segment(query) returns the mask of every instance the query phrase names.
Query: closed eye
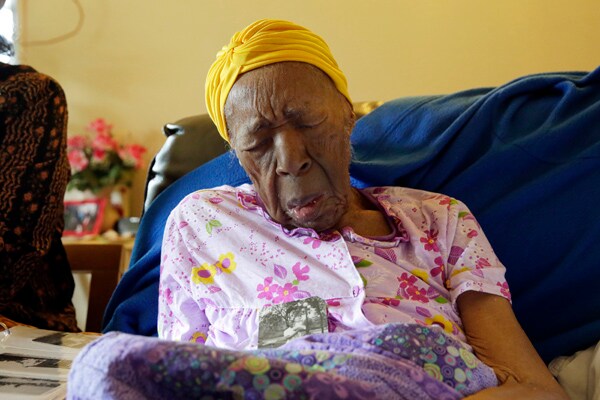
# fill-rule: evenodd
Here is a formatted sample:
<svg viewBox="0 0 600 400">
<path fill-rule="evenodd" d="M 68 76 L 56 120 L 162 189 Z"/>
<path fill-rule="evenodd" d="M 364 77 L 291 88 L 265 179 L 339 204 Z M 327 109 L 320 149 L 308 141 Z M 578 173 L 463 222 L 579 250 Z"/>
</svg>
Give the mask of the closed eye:
<svg viewBox="0 0 600 400">
<path fill-rule="evenodd" d="M 314 121 L 299 121 L 297 125 L 298 130 L 299 129 L 310 129 L 318 127 L 320 125 L 325 122 L 328 118 L 328 116 L 324 116 L 324 117 L 318 120 Z"/>
<path fill-rule="evenodd" d="M 262 151 L 263 150 L 269 145 L 273 138 L 267 137 L 243 149 L 243 151 L 250 152 Z"/>
</svg>

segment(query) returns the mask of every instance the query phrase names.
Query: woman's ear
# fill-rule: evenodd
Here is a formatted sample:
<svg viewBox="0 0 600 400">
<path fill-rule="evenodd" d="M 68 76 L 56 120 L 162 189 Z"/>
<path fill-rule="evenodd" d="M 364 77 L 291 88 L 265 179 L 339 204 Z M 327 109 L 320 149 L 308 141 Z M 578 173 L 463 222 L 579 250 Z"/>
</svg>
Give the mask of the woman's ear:
<svg viewBox="0 0 600 400">
<path fill-rule="evenodd" d="M 356 122 L 356 114 L 353 108 L 352 104 L 349 103 L 345 97 L 344 98 L 345 102 L 347 106 L 347 110 L 345 118 L 345 128 L 349 136 L 351 134 L 353 129 Z"/>
</svg>

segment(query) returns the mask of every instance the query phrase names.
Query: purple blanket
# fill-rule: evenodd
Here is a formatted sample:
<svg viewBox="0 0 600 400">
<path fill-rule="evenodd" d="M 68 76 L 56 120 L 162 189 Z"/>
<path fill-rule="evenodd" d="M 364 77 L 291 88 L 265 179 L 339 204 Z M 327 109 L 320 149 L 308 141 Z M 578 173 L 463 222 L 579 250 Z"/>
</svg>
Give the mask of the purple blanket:
<svg viewBox="0 0 600 400">
<path fill-rule="evenodd" d="M 231 351 L 190 343 L 175 342 L 114 332 L 105 335 L 85 347 L 75 361 L 69 377 L 68 399 L 169 399 L 182 398 L 309 399 L 313 398 L 324 399 L 459 399 L 467 395 L 497 384 L 494 372 L 475 357 L 471 351 L 436 327 L 400 324 L 389 324 L 357 331 L 311 335 L 294 340 L 279 348 L 248 351 Z"/>
</svg>

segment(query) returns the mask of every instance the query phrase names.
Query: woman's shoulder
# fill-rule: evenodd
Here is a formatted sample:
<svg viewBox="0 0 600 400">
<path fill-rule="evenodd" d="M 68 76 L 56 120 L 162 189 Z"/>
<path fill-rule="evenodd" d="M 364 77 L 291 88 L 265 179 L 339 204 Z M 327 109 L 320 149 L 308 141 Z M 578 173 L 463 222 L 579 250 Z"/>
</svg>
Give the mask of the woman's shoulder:
<svg viewBox="0 0 600 400">
<path fill-rule="evenodd" d="M 254 204 L 257 197 L 252 185 L 246 184 L 236 187 L 225 185 L 213 188 L 197 190 L 186 195 L 171 212 L 171 218 L 177 218 L 176 215 L 183 216 L 188 215 L 212 214 L 215 212 L 230 212 L 242 208 L 249 209 L 248 205 Z"/>
<path fill-rule="evenodd" d="M 25 80 L 40 81 L 51 81 L 56 82 L 56 80 L 50 76 L 44 73 L 39 72 L 34 68 L 28 65 L 20 64 L 12 64 L 0 63 L 0 80 L 5 81 Z"/>
<path fill-rule="evenodd" d="M 17 110 L 23 110 L 26 103 L 45 104 L 44 99 L 52 100 L 47 104 L 58 105 L 65 102 L 65 96 L 64 91 L 59 82 L 47 74 L 41 73 L 27 65 L 20 65 L 0 64 L 0 86 L 4 96 L 15 98 L 5 103 L 18 105 Z"/>
<path fill-rule="evenodd" d="M 224 185 L 212 188 L 202 189 L 187 194 L 182 200 L 177 207 L 183 207 L 192 200 L 205 200 L 216 206 L 224 202 L 224 201 L 233 200 L 237 201 L 238 198 L 248 196 L 256 196 L 253 186 L 249 184 L 245 184 L 237 187 L 228 185 Z"/>
<path fill-rule="evenodd" d="M 405 217 L 413 217 L 417 219 L 422 219 L 424 215 L 435 215 L 439 216 L 444 215 L 456 217 L 471 213 L 467 206 L 461 201 L 449 195 L 418 189 L 403 187 L 387 186 L 389 187 L 374 187 L 363 189 L 363 193 L 372 198 L 372 200 L 385 210 L 390 215 L 396 215 L 401 214 Z"/>
<path fill-rule="evenodd" d="M 362 192 L 381 202 L 382 201 L 394 204 L 438 203 L 441 202 L 441 205 L 453 204 L 462 204 L 461 201 L 445 194 L 433 192 L 425 190 L 398 186 L 386 186 L 382 187 L 371 187 L 363 189 Z"/>
<path fill-rule="evenodd" d="M 18 64 L 9 64 L 0 62 L 0 79 L 3 80 L 20 73 L 37 73 L 37 71 L 33 68 L 31 66 Z"/>
</svg>

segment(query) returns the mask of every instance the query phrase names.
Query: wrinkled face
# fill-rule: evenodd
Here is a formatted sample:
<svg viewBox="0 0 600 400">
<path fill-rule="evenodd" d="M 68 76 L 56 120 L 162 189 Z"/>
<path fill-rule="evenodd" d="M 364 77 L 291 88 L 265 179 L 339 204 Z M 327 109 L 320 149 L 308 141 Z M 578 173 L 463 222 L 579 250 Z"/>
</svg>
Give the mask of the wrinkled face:
<svg viewBox="0 0 600 400">
<path fill-rule="evenodd" d="M 287 227 L 307 227 L 319 231 L 335 227 L 340 218 L 347 212 L 352 192 L 349 179 L 350 149 L 350 133 L 354 123 L 354 115 L 350 105 L 326 74 L 309 64 L 296 62 L 284 62 L 266 66 L 243 74 L 234 85 L 228 96 L 225 108 L 225 115 L 232 147 L 252 181 L 269 214 L 274 220 Z"/>
</svg>

